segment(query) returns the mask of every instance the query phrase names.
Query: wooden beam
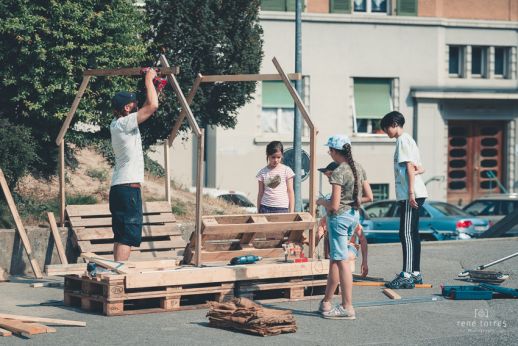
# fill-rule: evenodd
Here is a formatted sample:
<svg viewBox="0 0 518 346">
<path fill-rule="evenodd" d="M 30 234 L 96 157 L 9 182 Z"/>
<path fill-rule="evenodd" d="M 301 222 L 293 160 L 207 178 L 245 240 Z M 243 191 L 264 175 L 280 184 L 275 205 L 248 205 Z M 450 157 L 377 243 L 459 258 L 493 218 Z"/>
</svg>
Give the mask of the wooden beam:
<svg viewBox="0 0 518 346">
<path fill-rule="evenodd" d="M 284 278 L 302 276 L 307 276 L 321 274 L 327 274 L 329 269 L 329 260 L 322 260 L 320 261 L 312 261 L 301 263 L 286 263 L 282 262 L 272 263 L 257 263 L 250 265 L 184 268 L 176 270 L 147 272 L 143 271 L 137 274 L 130 273 L 126 275 L 126 288 L 158 287 L 172 285 L 182 285 L 217 282 L 231 282 L 247 280 L 254 280 L 262 278 Z"/>
<path fill-rule="evenodd" d="M 166 140 L 163 145 L 164 151 L 164 159 L 165 181 L 165 196 L 166 200 L 170 205 L 171 203 L 171 184 L 170 163 L 170 154 L 168 141 Z"/>
<path fill-rule="evenodd" d="M 70 320 L 66 320 L 46 318 L 35 317 L 31 316 L 17 315 L 10 314 L 0 313 L 0 318 L 23 321 L 24 322 L 38 322 L 53 325 L 75 326 L 86 327 L 86 322 Z"/>
<path fill-rule="evenodd" d="M 10 210 L 16 226 L 16 228 L 21 239 L 31 265 L 34 274 L 36 278 L 42 278 L 43 276 L 37 261 L 33 256 L 32 249 L 31 245 L 17 209 L 6 180 L 2 170 L 0 168 L 0 184 L 4 194 L 7 203 Z"/>
<path fill-rule="evenodd" d="M 401 296 L 397 293 L 391 289 L 387 288 L 385 288 L 384 290 L 383 288 L 383 293 L 388 297 L 391 299 L 397 300 L 401 299 Z"/>
<path fill-rule="evenodd" d="M 220 82 L 246 82 L 269 81 L 273 81 L 282 80 L 282 77 L 278 74 L 239 74 L 235 75 L 209 75 L 203 76 L 201 83 Z M 291 80 L 301 80 L 303 76 L 299 73 L 292 73 L 287 75 L 287 78 Z"/>
<path fill-rule="evenodd" d="M 124 263 L 108 260 L 98 256 L 96 254 L 87 252 L 88 253 L 84 253 L 80 254 L 80 258 L 81 257 L 87 260 L 87 261 L 95 263 L 107 269 L 113 270 L 114 271 L 119 274 L 127 274 L 128 272 L 126 267 Z"/>
<path fill-rule="evenodd" d="M 0 318 L 0 327 L 5 328 L 17 334 L 28 335 L 39 334 L 46 333 L 46 329 L 41 326 L 36 326 L 17 320 L 13 320 L 2 318 Z"/>
<path fill-rule="evenodd" d="M 63 227 L 65 223 L 65 213 L 66 203 L 65 180 L 65 143 L 66 142 L 62 141 L 59 146 L 59 198 L 60 226 Z"/>
<path fill-rule="evenodd" d="M 134 68 L 128 68 L 106 69 L 88 69 L 83 72 L 83 76 L 138 76 L 142 75 L 142 69 L 146 67 L 138 67 Z M 179 67 L 157 67 L 158 71 L 157 75 L 178 74 L 179 72 Z"/>
<path fill-rule="evenodd" d="M 47 214 L 51 231 L 52 236 L 53 236 L 56 247 L 57 252 L 59 257 L 62 264 L 68 264 L 68 261 L 66 257 L 65 250 L 63 246 L 59 232 L 54 215 L 52 212 L 47 212 Z"/>
<path fill-rule="evenodd" d="M 202 129 L 201 134 L 198 138 L 198 148 L 197 155 L 198 159 L 197 164 L 196 196 L 196 211 L 195 230 L 196 234 L 195 251 L 195 266 L 201 266 L 202 259 L 201 256 L 201 245 L 202 237 L 201 233 L 202 223 L 201 216 L 202 218 L 202 197 L 203 183 L 204 175 L 203 177 L 204 169 L 203 165 L 204 163 L 203 156 L 204 158 L 204 129 Z"/>
<path fill-rule="evenodd" d="M 0 328 L 0 336 L 12 336 L 12 332 L 8 330 Z"/>
<path fill-rule="evenodd" d="M 168 138 L 169 146 L 173 145 L 174 140 L 177 136 L 182 123 L 184 120 L 186 115 L 186 111 L 183 107 L 174 125 Z M 187 97 L 187 102 L 189 106 L 191 105 L 198 89 L 202 79 L 202 75 L 198 74 L 189 93 Z"/>
<path fill-rule="evenodd" d="M 73 117 L 76 111 L 82 97 L 87 87 L 91 77 L 89 76 L 84 76 L 82 82 L 70 109 L 57 137 L 55 143 L 59 146 L 64 139 L 66 132 L 67 132 Z"/>
</svg>

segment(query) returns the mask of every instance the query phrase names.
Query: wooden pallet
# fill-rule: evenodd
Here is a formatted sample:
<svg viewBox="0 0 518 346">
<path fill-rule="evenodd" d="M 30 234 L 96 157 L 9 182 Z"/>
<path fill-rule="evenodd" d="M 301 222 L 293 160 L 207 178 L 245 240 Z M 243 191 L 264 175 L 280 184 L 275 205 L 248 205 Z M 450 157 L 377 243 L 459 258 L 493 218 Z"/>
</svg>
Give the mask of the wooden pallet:
<svg viewBox="0 0 518 346">
<path fill-rule="evenodd" d="M 163 287 L 148 287 L 141 289 L 129 289 L 125 287 L 123 278 L 111 279 L 108 275 L 100 279 L 70 275 L 65 277 L 64 294 L 64 305 L 69 306 L 74 306 L 86 311 L 99 312 L 108 316 L 114 316 L 173 311 L 201 308 L 206 308 L 206 301 L 223 301 L 233 299 L 234 283 L 214 283 L 191 285 L 178 285 Z"/>
<path fill-rule="evenodd" d="M 176 219 L 172 213 L 170 205 L 166 202 L 144 202 L 143 207 L 143 221 L 142 242 L 140 247 L 132 247 L 131 260 L 142 260 L 154 258 L 182 258 L 186 242 L 182 239 L 182 235 L 176 224 Z M 82 253 L 93 253 L 99 256 L 113 257 L 113 236 L 111 215 L 108 204 L 98 204 L 96 205 L 70 205 L 66 207 L 66 215 L 73 232 L 73 240 Z"/>
<path fill-rule="evenodd" d="M 304 239 L 304 232 L 314 226 L 314 218 L 308 213 L 300 213 L 264 214 L 236 215 L 210 216 L 202 216 L 201 237 L 201 263 L 227 261 L 236 256 L 252 254 L 266 258 L 280 258 L 284 256 L 283 244 L 287 242 L 302 244 Z M 194 263 L 195 255 L 195 242 L 196 236 L 193 232 L 185 250 L 183 263 Z"/>
</svg>

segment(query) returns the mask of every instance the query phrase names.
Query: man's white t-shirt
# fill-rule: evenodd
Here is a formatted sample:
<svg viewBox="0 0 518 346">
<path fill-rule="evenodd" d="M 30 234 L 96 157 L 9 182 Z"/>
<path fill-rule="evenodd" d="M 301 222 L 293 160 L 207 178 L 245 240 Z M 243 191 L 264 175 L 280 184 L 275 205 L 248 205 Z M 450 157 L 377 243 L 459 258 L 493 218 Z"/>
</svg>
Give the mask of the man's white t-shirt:
<svg viewBox="0 0 518 346">
<path fill-rule="evenodd" d="M 404 200 L 408 200 L 409 197 L 408 192 L 408 179 L 406 162 L 410 162 L 422 167 L 422 165 L 418 148 L 416 143 L 412 137 L 406 133 L 404 133 L 396 139 L 396 148 L 394 158 L 394 167 L 395 179 L 396 197 L 398 201 Z M 414 188 L 415 198 L 424 198 L 428 197 L 427 191 L 421 175 L 414 175 Z"/>
<path fill-rule="evenodd" d="M 115 164 L 113 172 L 111 186 L 130 183 L 142 183 L 144 180 L 144 162 L 142 146 L 142 142 L 137 120 L 137 112 L 115 119 L 111 122 L 110 127 L 112 146 L 115 158 Z"/>
</svg>

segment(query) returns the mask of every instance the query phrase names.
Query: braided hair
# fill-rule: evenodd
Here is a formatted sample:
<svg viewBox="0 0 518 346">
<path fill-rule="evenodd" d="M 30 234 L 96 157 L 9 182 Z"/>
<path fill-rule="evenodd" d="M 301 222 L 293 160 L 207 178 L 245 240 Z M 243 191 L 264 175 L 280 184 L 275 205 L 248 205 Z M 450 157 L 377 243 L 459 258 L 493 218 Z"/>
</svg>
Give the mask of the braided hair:
<svg viewBox="0 0 518 346">
<path fill-rule="evenodd" d="M 359 209 L 361 204 L 359 196 L 359 182 L 357 169 L 354 161 L 352 155 L 351 145 L 346 143 L 343 147 L 343 150 L 335 150 L 343 156 L 350 167 L 352 171 L 354 179 L 353 198 L 353 205 L 352 205 L 354 209 Z"/>
</svg>

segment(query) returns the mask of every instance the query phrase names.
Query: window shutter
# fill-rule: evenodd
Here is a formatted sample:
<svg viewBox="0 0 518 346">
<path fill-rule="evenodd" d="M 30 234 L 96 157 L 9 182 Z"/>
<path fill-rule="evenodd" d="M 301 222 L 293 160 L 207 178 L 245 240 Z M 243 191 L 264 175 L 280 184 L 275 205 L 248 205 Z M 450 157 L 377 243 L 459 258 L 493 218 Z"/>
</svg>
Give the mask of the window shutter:
<svg viewBox="0 0 518 346">
<path fill-rule="evenodd" d="M 296 0 L 287 0 L 286 3 L 287 11 L 295 12 L 296 10 Z M 302 8 L 304 8 L 304 4 L 302 3 Z M 300 0 L 303 2 L 305 0 Z"/>
<path fill-rule="evenodd" d="M 266 11 L 286 11 L 286 0 L 261 0 L 261 10 Z"/>
<path fill-rule="evenodd" d="M 286 87 L 282 81 L 263 81 L 262 84 L 262 108 L 294 108 L 294 101 L 291 95 Z"/>
<path fill-rule="evenodd" d="M 392 81 L 389 79 L 361 78 L 354 78 L 354 96 L 356 116 L 357 119 L 381 119 L 384 115 L 392 110 L 391 103 L 391 87 Z"/>
<path fill-rule="evenodd" d="M 352 0 L 330 0 L 330 12 L 333 13 L 351 13 L 351 8 Z"/>
<path fill-rule="evenodd" d="M 418 0 L 398 0 L 397 3 L 397 15 L 402 16 L 417 16 L 418 12 Z"/>
</svg>

